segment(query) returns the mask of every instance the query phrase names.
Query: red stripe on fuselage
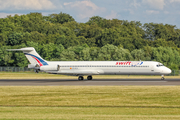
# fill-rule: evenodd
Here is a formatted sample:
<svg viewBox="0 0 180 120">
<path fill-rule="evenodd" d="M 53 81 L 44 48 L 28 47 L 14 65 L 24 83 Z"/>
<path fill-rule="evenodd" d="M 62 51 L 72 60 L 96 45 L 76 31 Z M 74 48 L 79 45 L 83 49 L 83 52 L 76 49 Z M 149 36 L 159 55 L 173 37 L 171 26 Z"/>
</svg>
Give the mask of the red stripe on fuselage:
<svg viewBox="0 0 180 120">
<path fill-rule="evenodd" d="M 43 64 L 36 58 L 32 56 L 39 64 L 41 66 L 43 66 Z"/>
</svg>

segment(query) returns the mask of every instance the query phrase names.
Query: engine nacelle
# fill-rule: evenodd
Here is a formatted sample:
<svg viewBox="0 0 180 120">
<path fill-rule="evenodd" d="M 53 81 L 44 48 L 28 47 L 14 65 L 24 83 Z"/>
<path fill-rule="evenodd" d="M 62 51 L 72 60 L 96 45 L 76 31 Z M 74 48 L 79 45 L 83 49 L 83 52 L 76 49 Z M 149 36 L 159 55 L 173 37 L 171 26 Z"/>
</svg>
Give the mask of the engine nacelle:
<svg viewBox="0 0 180 120">
<path fill-rule="evenodd" d="M 40 69 L 42 71 L 58 71 L 59 69 L 59 65 L 55 65 L 53 66 L 41 66 Z"/>
<path fill-rule="evenodd" d="M 28 64 L 28 68 L 33 69 L 35 69 L 35 65 L 33 64 Z"/>
<path fill-rule="evenodd" d="M 28 64 L 28 68 L 38 70 L 40 69 L 40 66 L 37 64 Z"/>
<path fill-rule="evenodd" d="M 28 64 L 28 68 L 33 69 L 39 69 L 40 66 L 37 64 Z"/>
</svg>

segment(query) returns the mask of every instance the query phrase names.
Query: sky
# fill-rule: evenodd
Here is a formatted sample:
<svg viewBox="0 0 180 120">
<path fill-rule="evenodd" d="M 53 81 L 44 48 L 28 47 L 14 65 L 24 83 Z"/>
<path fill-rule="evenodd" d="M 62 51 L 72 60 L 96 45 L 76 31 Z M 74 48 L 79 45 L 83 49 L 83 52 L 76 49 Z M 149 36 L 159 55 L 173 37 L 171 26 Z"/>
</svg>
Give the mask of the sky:
<svg viewBox="0 0 180 120">
<path fill-rule="evenodd" d="M 77 22 L 81 22 L 84 23 L 88 21 L 91 17 L 95 16 L 99 16 L 108 19 L 115 19 L 133 21 L 140 21 L 142 24 L 147 23 L 160 23 L 174 25 L 179 29 L 180 27 L 180 0 L 0 0 L 0 18 L 4 18 L 8 15 L 13 15 L 17 14 L 19 15 L 28 14 L 31 12 L 37 12 L 41 13 L 45 16 L 56 13 L 57 14 L 61 12 L 66 13 L 72 16 Z"/>
</svg>

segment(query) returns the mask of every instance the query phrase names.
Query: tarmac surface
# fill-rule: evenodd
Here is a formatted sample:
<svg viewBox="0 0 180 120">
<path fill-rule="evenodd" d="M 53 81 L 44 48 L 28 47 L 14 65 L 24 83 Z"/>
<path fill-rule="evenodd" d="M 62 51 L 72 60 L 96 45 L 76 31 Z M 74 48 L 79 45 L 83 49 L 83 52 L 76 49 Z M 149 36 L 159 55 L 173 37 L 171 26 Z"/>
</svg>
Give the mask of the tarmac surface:
<svg viewBox="0 0 180 120">
<path fill-rule="evenodd" d="M 176 86 L 180 85 L 180 79 L 167 79 L 163 80 L 157 79 L 100 79 L 86 80 L 80 81 L 73 79 L 0 79 L 0 86 Z"/>
</svg>

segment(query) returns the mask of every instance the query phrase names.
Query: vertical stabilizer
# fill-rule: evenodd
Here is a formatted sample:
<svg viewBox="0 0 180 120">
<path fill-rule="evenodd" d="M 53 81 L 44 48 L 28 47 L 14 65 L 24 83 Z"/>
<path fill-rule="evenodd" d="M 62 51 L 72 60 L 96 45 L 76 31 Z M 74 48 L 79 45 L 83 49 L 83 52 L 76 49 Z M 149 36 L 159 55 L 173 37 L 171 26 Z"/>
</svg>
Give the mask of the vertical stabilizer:
<svg viewBox="0 0 180 120">
<path fill-rule="evenodd" d="M 23 51 L 23 52 L 29 61 L 32 65 L 37 65 L 38 64 L 40 66 L 48 65 L 47 61 L 42 58 L 41 57 L 36 51 L 33 47 L 25 47 L 27 48 L 15 49 L 8 49 L 8 51 Z"/>
</svg>

